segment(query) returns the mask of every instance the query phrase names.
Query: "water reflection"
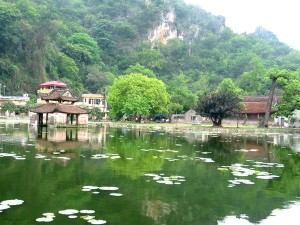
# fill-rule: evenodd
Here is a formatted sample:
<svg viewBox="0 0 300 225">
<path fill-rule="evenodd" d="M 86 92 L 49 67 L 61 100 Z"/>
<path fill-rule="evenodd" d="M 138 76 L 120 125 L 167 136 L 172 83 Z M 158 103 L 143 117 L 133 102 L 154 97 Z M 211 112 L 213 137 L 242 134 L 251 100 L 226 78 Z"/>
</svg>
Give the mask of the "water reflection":
<svg viewBox="0 0 300 225">
<path fill-rule="evenodd" d="M 6 211 L 0 215 L 1 225 L 18 224 L 17 218 L 22 218 L 25 224 L 34 224 L 34 220 L 46 212 L 56 213 L 67 208 L 80 210 L 84 208 L 96 211 L 95 216 L 105 220 L 110 224 L 131 224 L 156 225 L 169 224 L 175 225 L 192 224 L 271 224 L 263 221 L 274 221 L 270 218 L 280 219 L 280 213 L 276 209 L 286 208 L 293 203 L 297 206 L 300 195 L 300 155 L 286 146 L 297 146 L 300 140 L 297 135 L 275 134 L 252 134 L 248 135 L 201 132 L 185 133 L 176 132 L 170 133 L 154 130 L 141 130 L 137 129 L 96 127 L 85 129 L 39 129 L 29 126 L 0 126 L 1 139 L 0 156 L 0 201 L 17 198 L 25 201 L 17 210 Z M 118 187 L 123 196 L 115 197 L 98 190 L 94 193 L 81 191 L 86 185 L 97 186 L 113 186 Z M 70 219 L 58 215 L 53 222 L 57 225 L 70 223 Z M 229 186 L 230 181 L 246 179 L 252 182 Z M 69 157 L 68 163 L 63 163 L 53 152 L 60 152 L 62 157 Z M 259 175 L 267 173 L 277 175 L 271 179 L 260 179 Z M 72 220 L 73 224 L 82 224 L 82 219 Z M 233 173 L 233 170 L 242 170 L 242 173 Z M 185 180 L 177 183 L 179 177 Z M 288 213 L 293 209 L 284 209 Z M 16 156 L 23 156 L 21 161 Z"/>
<path fill-rule="evenodd" d="M 61 152 L 69 150 L 80 149 L 78 148 L 89 149 L 96 149 L 100 147 L 105 146 L 106 140 L 106 127 L 104 126 L 100 128 L 96 129 L 91 132 L 91 130 L 87 128 L 49 128 L 45 127 L 29 126 L 29 140 L 35 140 L 35 146 L 37 151 L 40 152 L 51 153 L 59 151 Z"/>
</svg>

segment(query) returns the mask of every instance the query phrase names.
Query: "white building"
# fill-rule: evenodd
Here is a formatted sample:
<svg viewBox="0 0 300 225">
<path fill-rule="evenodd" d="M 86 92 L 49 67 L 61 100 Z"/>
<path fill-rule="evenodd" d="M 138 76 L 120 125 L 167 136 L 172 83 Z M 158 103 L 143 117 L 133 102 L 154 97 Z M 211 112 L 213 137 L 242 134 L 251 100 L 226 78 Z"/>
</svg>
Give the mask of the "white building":
<svg viewBox="0 0 300 225">
<path fill-rule="evenodd" d="M 288 118 L 283 116 L 276 117 L 274 120 L 276 124 L 277 125 L 281 127 L 292 127 L 299 128 L 300 126 L 300 110 L 294 110 L 293 115 Z"/>
<path fill-rule="evenodd" d="M 91 109 L 96 107 L 100 109 L 100 111 L 104 113 L 104 118 L 102 119 L 106 119 L 107 117 L 107 113 L 109 112 L 107 106 L 107 99 L 105 95 L 97 94 L 82 94 L 82 101 L 75 104 L 78 105 L 79 105 L 87 107 Z"/>
</svg>

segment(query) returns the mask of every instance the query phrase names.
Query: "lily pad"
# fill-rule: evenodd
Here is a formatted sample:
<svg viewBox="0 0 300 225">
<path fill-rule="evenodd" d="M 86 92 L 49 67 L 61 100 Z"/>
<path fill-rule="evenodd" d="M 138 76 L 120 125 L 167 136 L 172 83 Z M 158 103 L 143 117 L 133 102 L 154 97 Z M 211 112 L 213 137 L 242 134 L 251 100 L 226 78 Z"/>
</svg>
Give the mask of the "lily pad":
<svg viewBox="0 0 300 225">
<path fill-rule="evenodd" d="M 23 204 L 24 201 L 22 200 L 15 199 L 13 200 L 6 200 L 1 202 L 0 204 L 5 205 L 14 206 L 15 205 L 19 205 Z"/>
<path fill-rule="evenodd" d="M 53 218 L 51 217 L 40 217 L 42 218 L 37 218 L 36 221 L 39 222 L 52 222 L 53 220 Z"/>
<path fill-rule="evenodd" d="M 118 193 L 110 193 L 111 196 L 118 196 L 116 197 L 121 196 L 124 194 Z"/>
<path fill-rule="evenodd" d="M 101 190 L 114 191 L 120 189 L 118 187 L 114 187 L 102 186 L 104 187 L 99 187 L 100 191 Z"/>
<path fill-rule="evenodd" d="M 97 224 L 97 225 L 101 224 L 105 224 L 107 222 L 104 220 L 97 220 L 94 219 L 87 221 L 92 224 Z"/>
<path fill-rule="evenodd" d="M 70 215 L 78 213 L 80 211 L 73 209 L 65 209 L 67 210 L 62 210 L 58 212 L 61 214 L 66 215 Z"/>
<path fill-rule="evenodd" d="M 80 213 L 87 214 L 92 214 L 96 212 L 93 210 L 80 210 Z"/>
</svg>

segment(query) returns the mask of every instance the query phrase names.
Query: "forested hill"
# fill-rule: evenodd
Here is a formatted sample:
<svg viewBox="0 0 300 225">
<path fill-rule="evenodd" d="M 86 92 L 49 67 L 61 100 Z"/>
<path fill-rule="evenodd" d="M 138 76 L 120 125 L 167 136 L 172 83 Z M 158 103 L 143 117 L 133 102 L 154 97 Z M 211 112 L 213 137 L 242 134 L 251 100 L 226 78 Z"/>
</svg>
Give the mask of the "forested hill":
<svg viewBox="0 0 300 225">
<path fill-rule="evenodd" d="M 115 77 L 133 71 L 157 77 L 166 83 L 171 94 L 194 99 L 194 95 L 200 92 L 212 89 L 218 85 L 223 78 L 231 78 L 248 94 L 266 94 L 270 82 L 266 75 L 266 69 L 276 66 L 292 70 L 298 70 L 300 62 L 300 52 L 279 41 L 273 33 L 262 28 L 258 28 L 254 34 L 237 34 L 225 26 L 225 18 L 213 16 L 199 7 L 187 5 L 181 0 L 27 0 L 0 0 L 0 82 L 6 85 L 6 95 L 17 95 L 25 92 L 35 94 L 38 84 L 50 80 L 61 80 L 67 83 L 75 93 L 92 92 L 101 92 L 105 86 L 111 85 Z"/>
</svg>

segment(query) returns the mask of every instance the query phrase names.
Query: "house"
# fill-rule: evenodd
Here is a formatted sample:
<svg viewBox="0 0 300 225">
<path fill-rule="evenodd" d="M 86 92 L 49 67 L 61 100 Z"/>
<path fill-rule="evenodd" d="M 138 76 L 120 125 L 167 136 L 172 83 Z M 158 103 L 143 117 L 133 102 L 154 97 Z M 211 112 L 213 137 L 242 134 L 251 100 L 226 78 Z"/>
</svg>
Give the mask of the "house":
<svg viewBox="0 0 300 225">
<path fill-rule="evenodd" d="M 191 109 L 184 114 L 173 114 L 171 117 L 171 123 L 185 123 L 196 124 L 200 124 L 203 120 L 203 118 L 195 113 L 197 112 Z"/>
<path fill-rule="evenodd" d="M 26 106 L 27 102 L 29 102 L 30 98 L 29 99 L 28 94 L 23 94 L 23 96 L 1 96 L 0 94 L 0 106 L 5 102 L 11 102 L 18 106 Z"/>
<path fill-rule="evenodd" d="M 46 95 L 41 96 L 41 103 L 45 103 L 33 108 L 28 110 L 32 113 L 30 113 L 30 123 L 33 124 L 42 125 L 46 124 L 58 126 L 59 125 L 88 125 L 88 118 L 89 110 L 84 109 L 77 106 L 74 103 L 79 101 L 79 98 L 77 98 L 66 88 L 61 89 L 54 89 Z"/>
<path fill-rule="evenodd" d="M 1 109 L 1 105 L 6 102 L 11 102 L 17 106 L 26 106 L 27 102 L 31 101 L 30 100 L 30 97 L 29 99 L 28 94 L 23 94 L 23 96 L 4 96 L 0 95 L 0 107 Z M 5 116 L 14 116 L 15 114 L 15 112 L 11 112 L 7 111 L 5 112 Z"/>
<path fill-rule="evenodd" d="M 109 111 L 108 110 L 107 103 L 107 99 L 106 95 L 96 94 L 82 94 L 81 99 L 82 97 L 82 101 L 81 102 L 77 102 L 76 105 L 82 106 L 90 109 L 95 108 L 99 108 L 101 112 L 105 113 L 104 114 L 104 118 L 102 119 L 106 119 Z"/>
<path fill-rule="evenodd" d="M 264 118 L 267 108 L 267 104 L 269 97 L 267 96 L 244 96 L 244 98 L 243 102 L 245 106 L 245 108 L 241 113 L 242 117 L 246 117 L 249 120 L 259 120 L 262 118 Z M 281 96 L 275 95 L 273 98 L 272 106 L 276 106 L 281 100 L 282 97 Z M 273 108 L 270 113 L 271 116 L 275 111 Z"/>
</svg>

